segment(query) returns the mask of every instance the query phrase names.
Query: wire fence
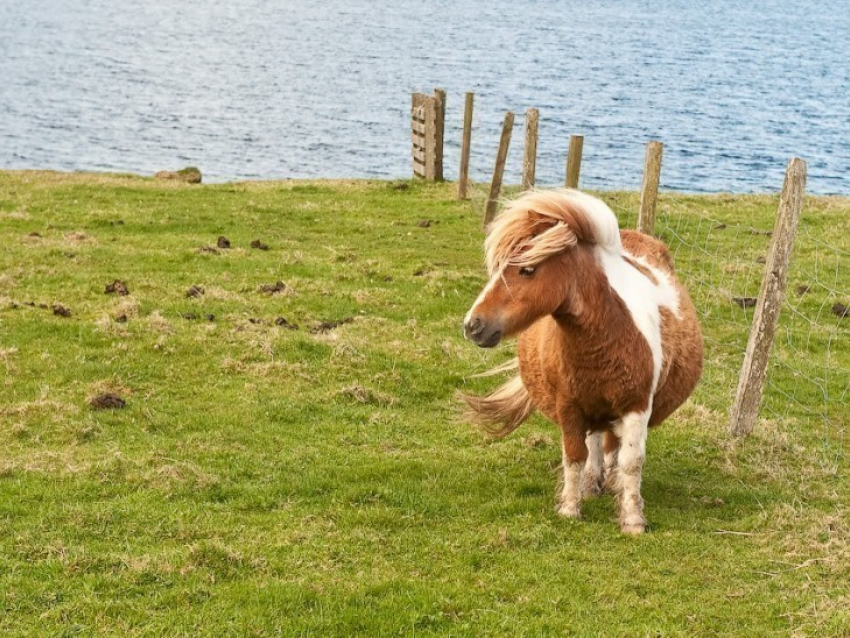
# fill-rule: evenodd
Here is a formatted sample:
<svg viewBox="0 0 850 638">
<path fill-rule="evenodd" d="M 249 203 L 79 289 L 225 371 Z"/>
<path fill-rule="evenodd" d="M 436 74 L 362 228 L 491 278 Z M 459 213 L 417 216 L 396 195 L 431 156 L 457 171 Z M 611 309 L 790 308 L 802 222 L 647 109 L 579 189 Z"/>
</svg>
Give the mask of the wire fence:
<svg viewBox="0 0 850 638">
<path fill-rule="evenodd" d="M 849 207 L 839 198 L 807 198 L 797 235 L 788 272 L 788 284 L 769 366 L 760 418 L 781 420 L 784 428 L 819 427 L 823 463 L 837 468 L 847 439 L 847 402 L 850 397 L 850 314 L 845 307 L 850 304 L 850 242 L 845 231 Z M 769 248 L 778 199 L 761 196 L 690 196 L 673 193 L 662 193 L 654 232 L 669 245 L 679 274 L 695 302 L 703 327 L 706 356 L 703 379 L 694 399 L 709 408 L 727 414 L 733 402 Z M 634 226 L 634 208 L 615 199 L 612 207 L 626 226 Z"/>
</svg>

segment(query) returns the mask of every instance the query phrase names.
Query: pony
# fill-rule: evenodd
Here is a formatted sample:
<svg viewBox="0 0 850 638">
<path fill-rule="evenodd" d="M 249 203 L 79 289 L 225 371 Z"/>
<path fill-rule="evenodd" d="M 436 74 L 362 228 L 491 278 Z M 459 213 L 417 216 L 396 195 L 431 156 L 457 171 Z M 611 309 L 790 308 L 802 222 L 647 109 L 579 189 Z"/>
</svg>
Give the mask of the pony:
<svg viewBox="0 0 850 638">
<path fill-rule="evenodd" d="M 661 241 L 636 231 L 620 230 L 614 212 L 599 199 L 577 190 L 548 191 L 531 190 L 509 203 L 489 227 L 484 246 L 489 280 L 464 318 L 464 337 L 481 347 L 490 349 L 506 338 L 517 335 L 517 358 L 481 376 L 518 369 L 518 374 L 485 397 L 458 393 L 468 406 L 467 416 L 498 438 L 511 433 L 537 409 L 560 427 L 562 438 L 563 482 L 556 511 L 565 517 L 580 518 L 581 499 L 610 491 L 618 496 L 620 531 L 640 535 L 647 528 L 640 491 L 648 428 L 661 423 L 689 397 L 701 376 L 703 360 L 702 336 L 694 305 L 675 275 L 671 253 Z"/>
</svg>

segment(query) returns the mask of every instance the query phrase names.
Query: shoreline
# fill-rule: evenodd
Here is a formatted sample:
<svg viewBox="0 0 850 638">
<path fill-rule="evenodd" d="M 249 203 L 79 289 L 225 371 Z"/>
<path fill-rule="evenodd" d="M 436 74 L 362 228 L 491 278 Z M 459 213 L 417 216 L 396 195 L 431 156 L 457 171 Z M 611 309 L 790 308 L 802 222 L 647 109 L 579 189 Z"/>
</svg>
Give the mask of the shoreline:
<svg viewBox="0 0 850 638">
<path fill-rule="evenodd" d="M 387 184 L 416 184 L 426 187 L 456 188 L 457 181 L 451 180 L 435 183 L 426 182 L 413 177 L 403 178 L 362 178 L 358 177 L 342 178 L 290 178 L 237 180 L 191 184 L 178 180 L 159 179 L 152 175 L 118 172 L 80 171 L 65 171 L 49 169 L 10 169 L 0 168 L 0 177 L 6 175 L 50 179 L 55 182 L 78 180 L 82 183 L 111 183 L 122 180 L 129 180 L 166 187 L 181 188 L 284 185 L 289 184 L 297 185 L 320 184 L 326 185 Z M 774 191 L 748 192 L 718 191 L 714 192 L 698 191 L 683 191 L 663 188 L 659 189 L 659 197 L 679 196 L 684 197 L 779 197 L 780 187 Z M 478 195 L 486 196 L 485 192 L 490 185 L 484 182 L 470 182 L 470 202 L 479 199 Z M 850 199 L 850 193 L 814 193 L 806 191 L 805 197 L 823 199 Z M 580 188 L 595 193 L 639 193 L 639 188 Z M 520 184 L 504 184 L 503 188 L 512 193 L 519 192 Z M 562 184 L 542 184 L 537 187 L 543 189 L 563 188 Z"/>
</svg>

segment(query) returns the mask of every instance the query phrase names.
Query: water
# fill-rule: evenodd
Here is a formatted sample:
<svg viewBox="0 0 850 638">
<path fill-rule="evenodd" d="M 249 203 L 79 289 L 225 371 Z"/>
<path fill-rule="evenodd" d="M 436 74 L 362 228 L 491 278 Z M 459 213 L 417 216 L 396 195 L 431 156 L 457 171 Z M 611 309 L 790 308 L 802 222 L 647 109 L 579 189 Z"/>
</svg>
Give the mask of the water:
<svg viewBox="0 0 850 638">
<path fill-rule="evenodd" d="M 410 176 L 409 102 L 412 90 L 447 89 L 446 177 L 456 178 L 464 91 L 476 92 L 471 172 L 474 180 L 489 180 L 505 109 L 518 112 L 507 175 L 510 182 L 519 182 L 525 108 L 540 108 L 538 183 L 561 183 L 569 134 L 585 134 L 582 186 L 597 188 L 638 188 L 646 140 L 665 141 L 662 188 L 689 191 L 778 191 L 788 159 L 797 154 L 808 161 L 810 192 L 850 194 L 850 13 L 845 2 L 787 1 L 665 1 L 447 0 L 413 3 L 396 0 L 290 0 L 273 4 L 256 0 L 212 0 L 200 3 L 115 0 L 0 0 L 0 167 L 145 172 L 194 164 L 201 168 L 207 181 L 262 178 L 354 177 L 393 178 Z"/>
</svg>

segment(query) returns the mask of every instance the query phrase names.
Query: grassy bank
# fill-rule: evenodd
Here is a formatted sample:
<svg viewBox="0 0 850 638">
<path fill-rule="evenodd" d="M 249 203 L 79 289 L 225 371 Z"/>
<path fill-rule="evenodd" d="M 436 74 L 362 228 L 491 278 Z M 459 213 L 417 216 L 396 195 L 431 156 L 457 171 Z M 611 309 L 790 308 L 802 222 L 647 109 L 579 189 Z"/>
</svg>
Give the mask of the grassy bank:
<svg viewBox="0 0 850 638">
<path fill-rule="evenodd" d="M 660 227 L 701 310 L 707 346 L 706 378 L 689 404 L 650 436 L 644 490 L 650 532 L 639 539 L 620 536 L 610 496 L 589 502 L 582 522 L 561 520 L 553 512 L 560 443 L 555 428 L 537 416 L 506 441 L 491 442 L 459 420 L 451 395 L 456 388 L 486 390 L 494 381 L 469 377 L 512 356 L 511 343 L 492 352 L 477 349 L 460 337 L 460 320 L 483 283 L 480 220 L 483 192 L 467 203 L 453 200 L 453 186 L 374 182 L 256 183 L 193 187 L 129 177 L 0 172 L 0 632 L 33 635 L 92 633 L 195 635 L 394 634 L 513 635 L 776 634 L 840 635 L 850 633 L 850 479 L 847 475 L 846 396 L 849 321 L 829 312 L 846 288 L 850 200 L 811 197 L 791 276 L 789 300 L 763 418 L 752 437 L 734 446 L 724 435 L 751 311 L 730 300 L 756 294 L 776 196 L 661 196 Z M 602 194 L 626 225 L 634 225 L 635 193 Z M 124 410 L 93 410 L 88 400 L 107 391 L 126 399 Z M 103 293 L 115 278 L 127 283 L 128 296 Z M 232 247 L 216 248 L 219 235 Z"/>
</svg>

